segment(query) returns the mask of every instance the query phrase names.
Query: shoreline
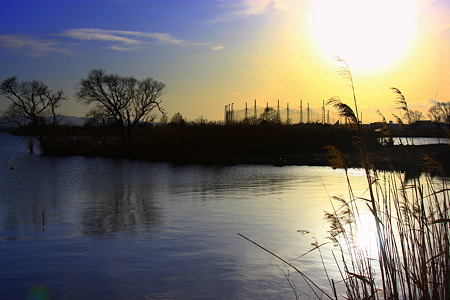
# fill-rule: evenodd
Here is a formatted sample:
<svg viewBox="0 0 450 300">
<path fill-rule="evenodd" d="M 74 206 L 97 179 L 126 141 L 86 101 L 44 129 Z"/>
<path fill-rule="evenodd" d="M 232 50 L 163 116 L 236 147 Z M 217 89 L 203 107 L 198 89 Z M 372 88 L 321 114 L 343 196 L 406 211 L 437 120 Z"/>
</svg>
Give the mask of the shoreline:
<svg viewBox="0 0 450 300">
<path fill-rule="evenodd" d="M 182 165 L 227 165 L 252 164 L 282 166 L 296 165 L 307 166 L 331 166 L 330 162 L 332 158 L 324 148 L 325 142 L 312 145 L 293 147 L 289 144 L 272 142 L 265 140 L 255 146 L 255 141 L 245 144 L 235 143 L 229 144 L 217 143 L 217 140 L 204 137 L 199 141 L 174 140 L 162 139 L 153 144 L 143 144 L 131 151 L 122 151 L 120 144 L 112 144 L 105 147 L 88 139 L 82 140 L 61 136 L 59 141 L 45 150 L 43 155 L 59 157 L 72 156 L 101 157 L 120 159 L 127 159 L 157 162 L 165 162 Z M 370 161 L 376 170 L 417 171 L 424 171 L 425 156 L 433 158 L 442 165 L 443 169 L 450 171 L 450 144 L 412 145 L 388 145 L 382 146 L 377 143 L 368 152 Z M 360 155 L 358 151 L 344 143 L 344 149 L 340 149 L 343 154 L 347 167 L 352 168 L 362 168 Z M 173 145 L 166 147 L 168 142 L 177 142 Z M 157 151 L 155 151 L 155 146 L 164 146 Z M 182 145 L 188 143 L 187 147 Z M 330 144 L 335 144 L 329 140 Z"/>
<path fill-rule="evenodd" d="M 423 166 L 426 161 L 424 157 L 428 156 L 433 158 L 442 165 L 444 169 L 450 169 L 450 145 L 444 144 L 438 144 L 434 145 L 413 145 L 407 146 L 403 145 L 391 146 L 386 146 L 380 150 L 369 152 L 369 158 L 371 162 L 377 170 L 388 170 L 409 171 L 415 168 L 419 170 L 423 169 Z M 248 164 L 268 164 L 278 166 L 299 165 L 322 166 L 331 166 L 329 162 L 331 158 L 327 153 L 305 153 L 303 154 L 279 155 L 264 155 L 247 157 L 243 160 L 248 160 Z M 343 153 L 348 168 L 361 168 L 361 161 L 359 153 L 348 153 Z"/>
</svg>

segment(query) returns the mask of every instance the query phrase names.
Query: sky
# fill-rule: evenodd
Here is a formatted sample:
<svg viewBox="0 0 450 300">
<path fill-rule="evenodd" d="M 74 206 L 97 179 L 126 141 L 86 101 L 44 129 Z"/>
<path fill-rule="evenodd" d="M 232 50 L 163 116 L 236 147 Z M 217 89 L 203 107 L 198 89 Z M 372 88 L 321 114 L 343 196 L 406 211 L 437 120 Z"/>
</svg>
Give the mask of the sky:
<svg viewBox="0 0 450 300">
<path fill-rule="evenodd" d="M 256 100 L 258 107 L 276 107 L 279 100 L 281 108 L 299 109 L 301 102 L 304 110 L 309 105 L 315 112 L 319 111 L 324 100 L 337 96 L 344 102 L 355 107 L 350 83 L 337 72 L 344 65 L 334 59 L 337 55 L 346 62 L 351 72 L 359 111 L 364 123 L 380 121 L 379 111 L 389 120 L 395 120 L 392 114 L 401 115 L 396 103 L 396 95 L 389 88 L 396 87 L 403 93 L 410 109 L 422 111 L 426 120 L 429 108 L 438 101 L 450 102 L 450 0 L 178 0 L 88 0 L 0 0 L 0 81 L 12 76 L 18 76 L 20 80 L 41 80 L 53 90 L 64 90 L 69 98 L 59 109 L 65 115 L 83 117 L 89 108 L 75 100 L 76 84 L 93 69 L 101 68 L 107 72 L 141 79 L 149 77 L 166 84 L 166 92 L 162 98 L 162 105 L 169 118 L 178 112 L 188 119 L 223 120 L 225 106 L 232 103 L 235 110 L 243 110 L 247 105 L 251 111 Z M 0 95 L 0 110 L 7 108 L 8 100 Z M 333 119 L 337 115 L 332 107 L 327 107 Z"/>
</svg>

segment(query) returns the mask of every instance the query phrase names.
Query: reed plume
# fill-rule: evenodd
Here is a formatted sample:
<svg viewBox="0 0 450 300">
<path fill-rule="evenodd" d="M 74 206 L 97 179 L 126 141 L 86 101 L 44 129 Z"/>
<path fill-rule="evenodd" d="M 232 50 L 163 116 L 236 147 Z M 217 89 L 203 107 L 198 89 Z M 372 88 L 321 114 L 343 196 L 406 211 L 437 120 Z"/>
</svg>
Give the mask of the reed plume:
<svg viewBox="0 0 450 300">
<path fill-rule="evenodd" d="M 424 171 L 420 177 L 413 178 L 408 181 L 402 179 L 402 173 L 397 171 L 383 172 L 376 170 L 370 162 L 370 157 L 358 117 L 353 81 L 348 65 L 341 58 L 337 60 L 345 65 L 339 71 L 352 85 L 356 113 L 337 97 L 330 98 L 326 104 L 334 106 L 342 117 L 347 118 L 354 131 L 354 143 L 358 146 L 362 165 L 367 181 L 367 196 L 361 197 L 354 193 L 343 153 L 336 147 L 332 145 L 325 147 L 328 151 L 332 168 L 344 168 L 348 187 L 348 198 L 331 196 L 332 212 L 325 212 L 325 219 L 330 225 L 327 239 L 337 247 L 337 251 L 332 253 L 340 278 L 330 278 L 324 264 L 331 292 L 327 293 L 324 289 L 312 284 L 306 276 L 296 266 L 295 270 L 313 287 L 321 292 L 329 299 L 375 299 L 395 299 L 420 300 L 450 299 L 450 188 L 442 166 L 432 157 L 426 156 L 423 163 Z M 368 251 L 359 245 L 356 238 L 359 231 L 368 234 L 360 222 L 363 215 L 368 216 L 375 225 L 376 257 L 369 256 Z M 397 88 L 391 88 L 397 95 L 398 108 L 406 112 L 406 117 L 410 117 L 408 106 L 404 96 Z M 307 254 L 320 250 L 325 243 L 315 241 Z M 385 118 L 379 112 L 383 119 L 383 132 L 391 134 Z M 402 118 L 394 115 L 403 127 Z M 308 230 L 298 230 L 303 234 L 310 234 Z M 315 292 L 316 299 L 323 299 L 319 294 Z M 431 175 L 439 173 L 440 177 L 435 177 Z"/>
</svg>

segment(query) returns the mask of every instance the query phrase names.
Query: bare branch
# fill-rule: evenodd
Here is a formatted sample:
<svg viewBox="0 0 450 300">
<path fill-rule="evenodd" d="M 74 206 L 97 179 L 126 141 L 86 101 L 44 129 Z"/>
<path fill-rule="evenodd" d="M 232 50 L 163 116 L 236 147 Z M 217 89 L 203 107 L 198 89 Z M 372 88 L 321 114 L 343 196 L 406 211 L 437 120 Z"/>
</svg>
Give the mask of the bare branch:
<svg viewBox="0 0 450 300">
<path fill-rule="evenodd" d="M 62 90 L 56 92 L 52 92 L 47 85 L 40 81 L 36 80 L 19 82 L 17 76 L 6 78 L 0 85 L 0 94 L 4 95 L 11 101 L 10 106 L 2 113 L 11 123 L 21 128 L 23 132 L 35 137 L 39 140 L 43 147 L 53 134 L 54 127 L 58 124 L 59 120 L 56 110 L 61 104 L 62 100 L 67 100 L 66 96 Z"/>
<path fill-rule="evenodd" d="M 101 112 L 103 117 L 114 119 L 121 132 L 125 146 L 128 146 L 133 128 L 142 122 L 154 119 L 153 112 L 155 109 L 162 112 L 160 97 L 164 94 L 166 85 L 151 78 L 147 78 L 140 80 L 133 77 L 125 77 L 115 74 L 107 75 L 103 69 L 94 69 L 88 75 L 86 79 L 82 79 L 77 86 L 77 91 L 75 95 L 80 102 L 86 105 L 94 104 L 97 112 Z"/>
</svg>

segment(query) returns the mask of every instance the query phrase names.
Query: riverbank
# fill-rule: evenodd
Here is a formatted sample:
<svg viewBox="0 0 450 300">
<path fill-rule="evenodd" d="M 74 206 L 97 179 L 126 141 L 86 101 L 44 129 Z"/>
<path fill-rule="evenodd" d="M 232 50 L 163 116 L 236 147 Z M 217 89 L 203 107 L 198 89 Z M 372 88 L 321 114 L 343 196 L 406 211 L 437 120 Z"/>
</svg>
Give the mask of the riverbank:
<svg viewBox="0 0 450 300">
<path fill-rule="evenodd" d="M 444 144 L 437 144 L 435 145 L 411 145 L 385 146 L 380 149 L 370 152 L 369 157 L 371 162 L 377 170 L 388 170 L 409 171 L 413 169 L 419 170 L 423 170 L 426 156 L 436 159 L 446 170 L 450 170 L 450 145 Z M 247 157 L 246 159 L 248 164 L 267 164 L 279 166 L 294 165 L 325 166 L 330 166 L 330 156 L 326 152 L 318 152 L 314 153 L 307 153 L 284 155 L 266 155 Z M 361 158 L 359 152 L 344 152 L 343 154 L 348 167 L 353 168 L 357 168 L 361 167 Z"/>
<path fill-rule="evenodd" d="M 255 163 L 274 164 L 274 158 L 302 155 L 306 159 L 311 153 L 326 154 L 325 146 L 332 145 L 348 153 L 358 151 L 353 142 L 354 131 L 349 126 L 335 126 L 319 124 L 285 125 L 249 125 L 243 124 L 229 125 L 207 124 L 209 125 L 163 126 L 152 126 L 135 129 L 133 136 L 126 144 L 118 133 L 112 128 L 68 128 L 59 130 L 42 151 L 46 154 L 64 156 L 72 155 L 97 156 L 171 162 L 179 164 L 193 164 L 230 165 Z M 378 140 L 382 134 L 366 128 L 363 132 L 369 152 L 381 147 Z"/>
<path fill-rule="evenodd" d="M 280 166 L 291 165 L 329 166 L 330 157 L 325 147 L 331 145 L 342 151 L 348 167 L 362 167 L 358 148 L 354 143 L 355 130 L 348 126 L 335 126 L 324 124 L 270 125 L 257 125 L 237 124 L 231 125 L 205 124 L 203 125 L 182 125 L 150 126 L 137 128 L 130 143 L 125 146 L 115 127 L 60 127 L 42 152 L 47 155 L 60 156 L 75 156 L 123 158 L 180 164 L 221 165 L 255 164 Z M 377 170 L 407 170 L 413 168 L 421 171 L 425 155 L 438 158 L 441 163 L 446 164 L 445 153 L 450 150 L 450 146 L 445 144 L 437 145 L 380 145 L 379 140 L 385 135 L 367 126 L 360 128 L 372 163 Z"/>
</svg>

